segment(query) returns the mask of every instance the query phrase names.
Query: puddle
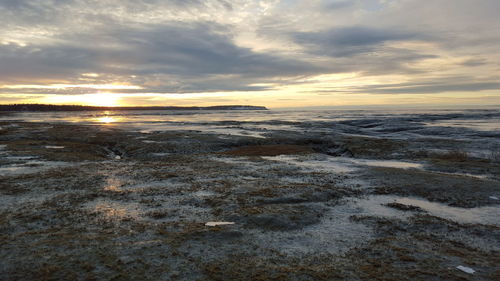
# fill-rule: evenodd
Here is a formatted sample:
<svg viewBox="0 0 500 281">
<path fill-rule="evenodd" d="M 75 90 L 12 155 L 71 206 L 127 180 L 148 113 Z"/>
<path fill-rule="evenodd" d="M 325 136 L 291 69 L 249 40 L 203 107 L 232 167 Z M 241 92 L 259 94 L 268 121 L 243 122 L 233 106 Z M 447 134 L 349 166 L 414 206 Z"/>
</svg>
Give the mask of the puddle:
<svg viewBox="0 0 500 281">
<path fill-rule="evenodd" d="M 160 157 L 172 155 L 172 153 L 150 153 L 150 155 L 156 157 Z"/>
<path fill-rule="evenodd" d="M 368 166 L 383 167 L 407 169 L 414 168 L 418 169 L 423 167 L 423 164 L 402 161 L 388 160 L 352 159 L 354 158 L 340 157 L 327 157 L 323 155 L 301 156 L 279 155 L 281 156 L 261 157 L 267 160 L 286 162 L 286 163 L 302 167 L 309 170 L 326 172 L 345 173 L 355 172 L 359 167 L 357 166 Z"/>
<path fill-rule="evenodd" d="M 397 168 L 406 169 L 414 168 L 415 169 L 419 169 L 423 168 L 423 164 L 403 161 L 387 160 L 375 160 L 363 159 L 359 159 L 343 158 L 347 161 L 349 161 L 355 164 L 360 165 L 379 167 Z"/>
<path fill-rule="evenodd" d="M 208 222 L 204 224 L 206 225 L 205 226 L 215 227 L 216 226 L 220 226 L 233 225 L 236 223 L 232 222 Z"/>
<path fill-rule="evenodd" d="M 158 141 L 146 140 L 142 140 L 143 143 L 149 144 L 153 144 L 162 143 Z"/>
<path fill-rule="evenodd" d="M 432 215 L 455 221 L 461 223 L 477 223 L 495 225 L 500 225 L 500 220 L 497 215 L 500 214 L 500 207 L 490 206 L 466 209 L 466 208 L 451 207 L 440 203 L 429 202 L 425 200 L 410 198 L 402 198 L 395 201 L 398 203 L 417 206 L 423 209 Z"/>
<path fill-rule="evenodd" d="M 472 174 L 468 173 L 451 173 L 439 172 L 435 172 L 438 174 L 449 175 L 460 176 L 471 177 L 481 179 L 487 179 L 490 177 L 487 175 Z"/>
<path fill-rule="evenodd" d="M 312 171 L 330 172 L 343 173 L 348 173 L 358 170 L 350 163 L 345 161 L 341 161 L 331 160 L 335 158 L 329 158 L 321 159 L 322 157 L 315 157 L 320 159 L 315 159 L 310 157 L 306 157 L 283 155 L 278 156 L 271 156 L 261 157 L 267 160 L 283 162 L 289 164 L 301 167 L 301 168 Z"/>
<path fill-rule="evenodd" d="M 383 205 L 394 202 L 406 205 L 410 205 L 419 207 L 431 215 L 434 216 L 454 221 L 458 223 L 468 223 L 473 224 L 475 223 L 493 225 L 500 225 L 500 219 L 497 217 L 500 212 L 500 207 L 496 206 L 490 206 L 474 208 L 467 208 L 451 207 L 447 205 L 416 198 L 378 195 L 376 196 L 372 196 L 366 199 L 355 200 L 353 203 L 360 208 L 361 215 L 365 214 L 386 217 L 407 217 L 413 215 L 413 213 L 400 211 Z"/>
<path fill-rule="evenodd" d="M 215 134 L 220 135 L 221 138 L 225 138 L 224 135 L 231 136 L 243 136 L 259 138 L 267 138 L 263 135 L 268 132 L 261 132 L 257 130 L 241 128 L 236 128 L 220 126 L 214 126 L 198 125 L 187 123 L 188 124 L 180 123 L 174 123 L 166 124 L 160 123 L 156 124 L 148 124 L 149 129 L 141 129 L 140 132 L 143 133 L 148 133 L 168 131 L 179 131 L 198 132 Z"/>
<path fill-rule="evenodd" d="M 46 149 L 61 149 L 65 148 L 65 146 L 45 146 Z"/>
<path fill-rule="evenodd" d="M 346 252 L 355 247 L 359 247 L 369 242 L 375 235 L 372 228 L 364 224 L 354 222 L 349 218 L 360 213 L 360 207 L 353 204 L 343 204 L 336 206 L 323 215 L 320 223 L 314 224 L 306 227 L 300 230 L 281 232 L 273 232 L 263 237 L 257 234 L 260 240 L 271 248 L 287 255 L 297 255 L 315 253 L 341 254 Z"/>
<path fill-rule="evenodd" d="M 412 217 L 416 212 L 406 212 L 385 206 L 384 204 L 395 202 L 408 205 L 418 206 L 431 215 L 461 223 L 476 223 L 494 225 L 500 225 L 499 215 L 500 207 L 485 207 L 469 209 L 450 207 L 443 204 L 430 202 L 424 199 L 379 195 L 362 199 L 353 198 L 343 204 L 336 205 L 324 214 L 321 222 L 296 231 L 276 232 L 264 237 L 259 237 L 260 240 L 264 240 L 271 248 L 287 254 L 298 254 L 320 252 L 335 254 L 342 254 L 355 247 L 359 247 L 375 237 L 374 230 L 370 227 L 364 224 L 352 221 L 350 216 L 371 216 L 401 219 Z"/>
<path fill-rule="evenodd" d="M 38 161 L 32 160 L 34 161 L 28 161 L 22 164 L 14 164 L 5 166 L 0 168 L 0 175 L 6 176 L 35 173 L 59 167 L 66 167 L 71 165 L 66 162 L 54 161 Z"/>
<path fill-rule="evenodd" d="M 35 156 L 6 156 L 8 157 L 3 157 L 6 159 L 16 161 L 29 160 L 36 159 L 39 157 Z"/>
<path fill-rule="evenodd" d="M 459 127 L 472 129 L 480 131 L 500 131 L 500 118 L 487 118 L 483 119 L 464 119 L 442 120 L 434 122 L 429 122 L 425 124 L 428 126 L 434 126 L 455 127 Z"/>
</svg>

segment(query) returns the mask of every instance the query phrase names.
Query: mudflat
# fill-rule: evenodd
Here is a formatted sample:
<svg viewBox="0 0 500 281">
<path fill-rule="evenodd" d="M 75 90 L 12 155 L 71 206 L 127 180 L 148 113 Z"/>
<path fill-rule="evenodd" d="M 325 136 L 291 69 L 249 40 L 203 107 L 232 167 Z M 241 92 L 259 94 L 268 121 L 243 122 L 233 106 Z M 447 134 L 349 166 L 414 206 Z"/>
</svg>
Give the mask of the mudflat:
<svg viewBox="0 0 500 281">
<path fill-rule="evenodd" d="M 483 139 L 442 139 L 425 132 L 428 128 L 412 128 L 423 134 L 417 138 L 395 138 L 388 135 L 359 135 L 361 130 L 374 128 L 348 121 L 337 125 L 344 129 L 343 133 L 326 134 L 322 131 L 266 131 L 264 136 L 224 134 L 194 130 L 168 130 L 143 132 L 119 127 L 64 123 L 11 121 L 0 123 L 0 273 L 2 280 L 359 280 L 500 280 L 500 206 L 500 164 L 493 151 L 485 156 L 469 153 L 467 149 L 483 146 Z M 386 125 L 383 132 L 390 134 L 401 131 Z M 463 272 L 458 266 L 470 267 L 475 273 Z M 486 141 L 494 146 L 498 139 L 490 136 Z"/>
</svg>

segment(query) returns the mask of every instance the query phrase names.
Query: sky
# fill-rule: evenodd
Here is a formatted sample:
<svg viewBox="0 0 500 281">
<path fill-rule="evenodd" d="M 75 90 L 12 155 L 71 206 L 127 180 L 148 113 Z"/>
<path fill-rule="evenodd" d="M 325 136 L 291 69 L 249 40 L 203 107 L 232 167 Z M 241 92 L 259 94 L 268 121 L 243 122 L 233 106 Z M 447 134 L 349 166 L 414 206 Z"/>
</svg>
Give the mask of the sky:
<svg viewBox="0 0 500 281">
<path fill-rule="evenodd" d="M 486 106 L 500 105 L 500 0 L 270 0 L 266 1 L 232 0 L 0 0 L 0 104 L 21 103 L 39 103 L 120 106 L 133 105 L 174 105 L 178 106 L 236 104 L 261 105 L 271 108 L 309 106 L 435 105 Z"/>
</svg>

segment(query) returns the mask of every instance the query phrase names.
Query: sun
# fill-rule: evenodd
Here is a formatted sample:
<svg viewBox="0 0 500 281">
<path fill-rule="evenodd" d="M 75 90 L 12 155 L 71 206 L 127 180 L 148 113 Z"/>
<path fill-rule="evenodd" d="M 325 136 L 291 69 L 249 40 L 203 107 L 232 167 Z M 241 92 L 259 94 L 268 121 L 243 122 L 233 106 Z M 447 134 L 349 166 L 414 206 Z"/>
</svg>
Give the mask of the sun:
<svg viewBox="0 0 500 281">
<path fill-rule="evenodd" d="M 96 106 L 102 106 L 111 107 L 118 106 L 120 98 L 115 94 L 107 93 L 95 93 L 97 94 L 92 94 L 84 95 L 82 102 L 85 104 Z"/>
</svg>

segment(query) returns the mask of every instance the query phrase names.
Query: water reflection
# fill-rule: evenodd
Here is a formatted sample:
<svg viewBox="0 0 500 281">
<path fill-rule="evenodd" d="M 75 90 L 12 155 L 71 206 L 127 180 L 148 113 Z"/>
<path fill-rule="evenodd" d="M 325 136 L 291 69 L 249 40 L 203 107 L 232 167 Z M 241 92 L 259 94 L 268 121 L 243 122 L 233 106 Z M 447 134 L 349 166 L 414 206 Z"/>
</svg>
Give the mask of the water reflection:
<svg viewBox="0 0 500 281">
<path fill-rule="evenodd" d="M 108 220 L 113 220 L 127 218 L 132 218 L 136 219 L 140 216 L 139 207 L 137 204 L 133 203 L 122 202 L 113 200 L 95 200 L 97 201 L 87 203 L 86 207 L 92 211 L 98 213 Z"/>
<path fill-rule="evenodd" d="M 100 123 L 109 124 L 118 122 L 120 118 L 108 111 L 104 111 L 106 112 L 103 112 L 103 116 L 99 116 L 93 120 L 92 121 Z"/>
<path fill-rule="evenodd" d="M 117 122 L 117 121 L 115 117 L 108 116 L 104 116 L 102 117 L 96 118 L 96 121 L 100 123 L 105 123 L 107 124 Z"/>
</svg>

